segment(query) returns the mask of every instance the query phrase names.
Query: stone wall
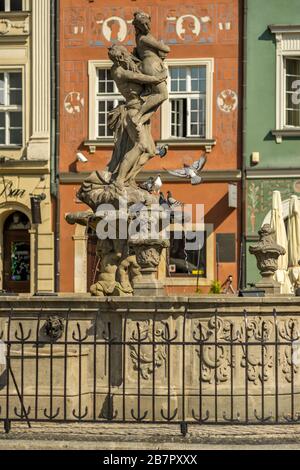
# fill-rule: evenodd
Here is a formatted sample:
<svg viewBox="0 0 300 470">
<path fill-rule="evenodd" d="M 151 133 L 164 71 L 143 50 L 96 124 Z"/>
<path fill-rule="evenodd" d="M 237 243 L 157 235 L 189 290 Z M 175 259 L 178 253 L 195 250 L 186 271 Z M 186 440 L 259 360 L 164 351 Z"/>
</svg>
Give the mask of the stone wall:
<svg viewBox="0 0 300 470">
<path fill-rule="evenodd" d="M 300 332 L 300 304 L 298 298 L 242 298 L 215 296 L 206 297 L 126 298 L 97 299 L 89 297 L 68 296 L 55 298 L 2 298 L 0 304 L 0 334 L 7 345 L 11 368 L 0 366 L 0 420 L 23 418 L 18 391 L 23 400 L 28 419 L 86 420 L 149 421 L 236 422 L 290 421 L 296 420 L 300 411 L 300 377 L 297 356 L 297 342 Z M 53 322 L 53 317 L 60 317 L 60 321 Z M 9 404 L 9 415 L 6 410 L 7 399 Z"/>
</svg>

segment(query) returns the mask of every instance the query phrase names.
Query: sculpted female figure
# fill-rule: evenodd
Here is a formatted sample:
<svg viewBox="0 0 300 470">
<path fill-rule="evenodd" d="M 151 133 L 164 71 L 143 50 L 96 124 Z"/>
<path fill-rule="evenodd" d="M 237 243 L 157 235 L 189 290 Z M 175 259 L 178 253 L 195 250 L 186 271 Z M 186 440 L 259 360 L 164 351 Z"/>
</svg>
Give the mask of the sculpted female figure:
<svg viewBox="0 0 300 470">
<path fill-rule="evenodd" d="M 143 74 L 153 76 L 161 76 L 166 70 L 163 63 L 163 60 L 170 51 L 170 48 L 161 41 L 156 40 L 150 33 L 151 25 L 151 19 L 149 15 L 143 12 L 135 12 L 133 23 L 136 33 L 136 46 L 134 53 L 141 61 L 140 70 Z M 140 110 L 135 116 L 133 120 L 137 125 L 141 125 L 145 123 L 158 108 L 168 97 L 168 93 L 166 81 L 160 82 L 162 83 L 152 85 L 150 92 Z"/>
</svg>

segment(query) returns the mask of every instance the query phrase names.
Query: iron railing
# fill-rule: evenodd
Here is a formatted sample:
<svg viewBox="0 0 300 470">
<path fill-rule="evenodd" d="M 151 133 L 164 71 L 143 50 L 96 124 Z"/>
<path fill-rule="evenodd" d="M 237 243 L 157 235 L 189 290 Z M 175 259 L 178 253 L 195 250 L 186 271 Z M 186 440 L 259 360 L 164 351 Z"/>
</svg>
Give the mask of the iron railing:
<svg viewBox="0 0 300 470">
<path fill-rule="evenodd" d="M 220 315 L 217 310 L 212 314 L 202 315 L 186 312 L 174 315 L 154 313 L 149 317 L 126 311 L 110 316 L 99 311 L 79 315 L 71 309 L 62 315 L 50 315 L 42 310 L 34 318 L 13 310 L 0 317 L 1 360 L 0 371 L 0 419 L 4 424 L 5 431 L 9 432 L 13 421 L 42 422 L 173 423 L 180 424 L 184 435 L 188 424 L 251 424 L 295 423 L 300 421 L 300 324 L 300 316 L 273 312 L 264 314 L 242 312 L 234 315 Z"/>
</svg>

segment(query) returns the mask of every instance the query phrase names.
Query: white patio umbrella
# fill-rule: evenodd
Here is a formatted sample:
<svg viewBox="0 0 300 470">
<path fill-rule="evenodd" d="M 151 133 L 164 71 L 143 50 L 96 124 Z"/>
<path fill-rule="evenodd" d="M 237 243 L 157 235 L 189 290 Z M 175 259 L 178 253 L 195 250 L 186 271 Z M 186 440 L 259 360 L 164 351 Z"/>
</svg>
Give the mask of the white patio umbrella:
<svg viewBox="0 0 300 470">
<path fill-rule="evenodd" d="M 287 254 L 279 256 L 278 261 L 278 270 L 274 273 L 274 278 L 280 285 L 280 290 L 281 294 L 290 294 L 294 291 L 289 277 L 288 268 L 288 241 L 282 211 L 282 206 L 281 195 L 279 191 L 273 191 L 272 203 L 271 220 L 271 226 L 275 231 L 276 243 L 281 246 L 285 248 Z"/>
<path fill-rule="evenodd" d="M 289 265 L 289 274 L 291 282 L 295 286 L 300 277 L 300 267 L 298 263 L 300 258 L 300 213 L 299 204 L 297 196 L 292 196 L 290 200 L 289 210 L 288 227 L 288 243 Z"/>
</svg>

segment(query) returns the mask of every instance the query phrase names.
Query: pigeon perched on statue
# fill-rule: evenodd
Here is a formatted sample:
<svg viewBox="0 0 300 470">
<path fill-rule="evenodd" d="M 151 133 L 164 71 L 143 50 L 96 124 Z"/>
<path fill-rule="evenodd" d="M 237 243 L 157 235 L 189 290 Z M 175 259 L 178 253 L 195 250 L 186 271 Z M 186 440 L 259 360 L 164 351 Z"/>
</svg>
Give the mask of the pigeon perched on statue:
<svg viewBox="0 0 300 470">
<path fill-rule="evenodd" d="M 153 189 L 155 193 L 159 193 L 161 188 L 163 184 L 161 179 L 160 175 L 160 173 L 154 181 Z"/>
<path fill-rule="evenodd" d="M 147 181 L 141 184 L 140 183 L 140 188 L 141 188 L 148 191 L 150 193 L 159 193 L 163 183 L 159 174 L 156 178 L 152 177 L 153 176 L 149 177 Z"/>
<path fill-rule="evenodd" d="M 140 184 L 140 188 L 141 188 L 151 193 L 153 191 L 154 179 L 153 177 L 149 177 L 148 180 Z"/>
<path fill-rule="evenodd" d="M 175 199 L 172 195 L 171 191 L 168 191 L 167 194 L 167 202 L 169 206 L 171 209 L 175 209 L 177 207 L 181 207 L 183 204 L 179 201 Z"/>
<path fill-rule="evenodd" d="M 172 170 L 164 169 L 170 174 L 179 177 L 188 179 L 190 180 L 192 185 L 196 185 L 201 183 L 202 179 L 199 173 L 201 172 L 204 167 L 206 163 L 207 159 L 206 155 L 202 156 L 200 159 L 196 161 L 191 165 L 184 164 L 182 169 Z"/>
<path fill-rule="evenodd" d="M 166 200 L 165 196 L 163 192 L 160 192 L 159 197 L 159 204 L 162 205 L 168 205 L 167 198 Z"/>
</svg>

